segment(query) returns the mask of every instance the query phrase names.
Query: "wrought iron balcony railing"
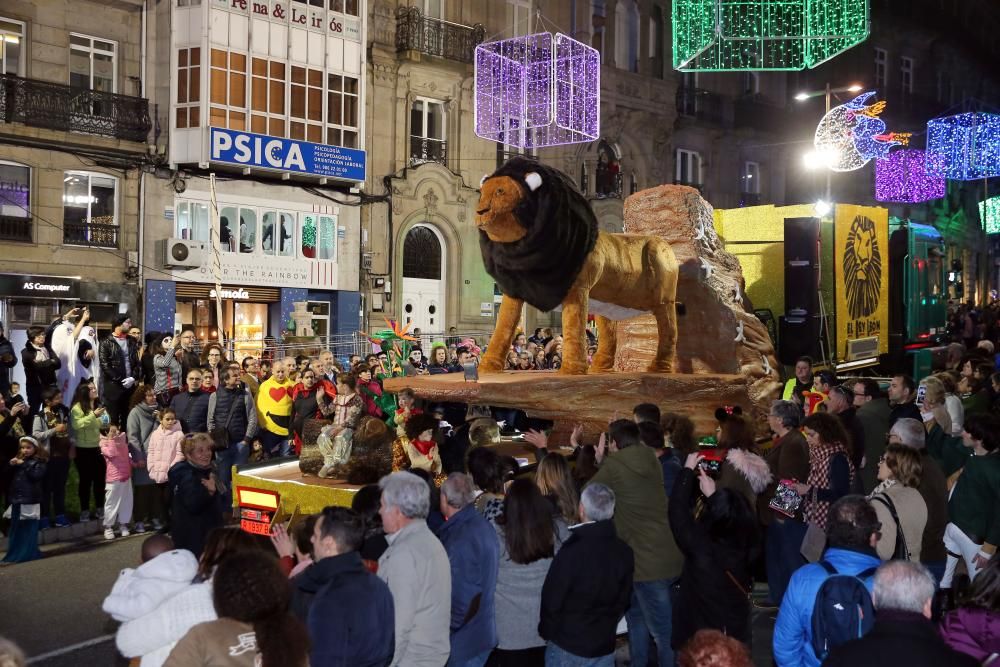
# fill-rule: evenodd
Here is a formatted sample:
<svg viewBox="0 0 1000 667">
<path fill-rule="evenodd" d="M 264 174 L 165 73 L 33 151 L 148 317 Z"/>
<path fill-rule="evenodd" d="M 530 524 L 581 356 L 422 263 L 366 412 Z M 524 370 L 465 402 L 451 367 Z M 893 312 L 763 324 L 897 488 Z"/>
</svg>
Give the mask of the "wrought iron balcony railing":
<svg viewBox="0 0 1000 667">
<path fill-rule="evenodd" d="M 78 132 L 139 142 L 145 140 L 151 126 L 147 99 L 72 87 L 67 85 L 0 74 L 0 122 L 17 122 L 32 126 L 55 130 Z"/>
<path fill-rule="evenodd" d="M 24 217 L 6 216 L 0 215 L 0 240 L 5 241 L 24 242 L 31 243 L 33 240 L 33 220 L 29 217 Z"/>
<path fill-rule="evenodd" d="M 84 222 L 80 223 L 70 222 L 64 222 L 64 243 L 71 245 L 91 246 L 105 248 L 118 248 L 119 227 L 114 225 Z"/>
<path fill-rule="evenodd" d="M 436 56 L 466 63 L 473 61 L 475 47 L 485 39 L 485 27 L 481 24 L 466 26 L 423 16 L 419 9 L 414 7 L 400 7 L 397 11 L 396 38 L 397 51 L 415 50 L 428 55 Z"/>
<path fill-rule="evenodd" d="M 702 89 L 686 87 L 678 87 L 676 95 L 676 109 L 680 115 L 694 117 L 711 123 L 722 124 L 724 120 L 724 102 L 721 95 Z"/>
<path fill-rule="evenodd" d="M 447 152 L 447 141 L 410 136 L 410 163 L 415 164 L 426 162 L 437 162 L 442 164 L 446 164 Z"/>
</svg>

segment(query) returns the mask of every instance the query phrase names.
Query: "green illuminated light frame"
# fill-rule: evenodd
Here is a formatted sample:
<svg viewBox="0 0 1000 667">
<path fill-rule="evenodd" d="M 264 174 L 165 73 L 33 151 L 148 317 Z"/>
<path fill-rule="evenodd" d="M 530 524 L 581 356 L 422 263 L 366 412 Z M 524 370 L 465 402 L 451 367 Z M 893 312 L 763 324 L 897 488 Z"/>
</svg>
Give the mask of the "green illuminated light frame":
<svg viewBox="0 0 1000 667">
<path fill-rule="evenodd" d="M 673 66 L 680 71 L 792 71 L 815 67 L 864 41 L 869 35 L 869 0 L 674 0 L 672 4 L 673 52 Z"/>
<path fill-rule="evenodd" d="M 995 234 L 1000 233 L 1000 196 L 995 196 L 979 203 L 980 218 L 984 229 L 987 234 Z"/>
</svg>

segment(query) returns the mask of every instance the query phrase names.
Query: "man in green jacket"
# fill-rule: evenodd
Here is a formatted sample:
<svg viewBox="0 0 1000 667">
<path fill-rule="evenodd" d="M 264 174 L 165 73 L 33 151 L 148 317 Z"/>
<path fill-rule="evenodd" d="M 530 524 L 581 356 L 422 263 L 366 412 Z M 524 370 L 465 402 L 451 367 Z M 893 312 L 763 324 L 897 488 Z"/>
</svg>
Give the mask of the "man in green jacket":
<svg viewBox="0 0 1000 667">
<path fill-rule="evenodd" d="M 878 461 L 886 448 L 886 439 L 890 428 L 891 408 L 887 399 L 882 395 L 878 382 L 870 378 L 861 378 L 852 383 L 857 420 L 861 423 L 864 433 L 864 466 L 861 472 L 864 490 L 866 494 L 871 492 L 877 484 Z"/>
<path fill-rule="evenodd" d="M 662 469 L 653 449 L 642 445 L 638 428 L 631 420 L 620 419 L 610 423 L 606 437 L 603 433 L 596 452 L 601 467 L 590 483 L 604 484 L 615 493 L 614 523 L 617 534 L 633 550 L 635 560 L 634 583 L 630 609 L 627 613 L 631 660 L 633 665 L 647 665 L 650 634 L 654 639 L 660 665 L 674 665 L 674 655 L 671 645 L 672 615 L 670 589 L 681 573 L 683 558 L 673 538 L 667 518 L 667 500 L 663 484 Z"/>
<path fill-rule="evenodd" d="M 962 438 L 947 436 L 937 424 L 930 423 L 927 445 L 932 456 L 942 463 L 942 467 L 955 479 L 948 505 L 949 522 L 944 533 L 944 543 L 948 553 L 946 570 L 941 582 L 941 589 L 950 589 L 959 554 L 965 562 L 971 580 L 989 562 L 1000 542 L 1000 418 L 990 415 L 974 415 L 966 418 Z"/>
</svg>

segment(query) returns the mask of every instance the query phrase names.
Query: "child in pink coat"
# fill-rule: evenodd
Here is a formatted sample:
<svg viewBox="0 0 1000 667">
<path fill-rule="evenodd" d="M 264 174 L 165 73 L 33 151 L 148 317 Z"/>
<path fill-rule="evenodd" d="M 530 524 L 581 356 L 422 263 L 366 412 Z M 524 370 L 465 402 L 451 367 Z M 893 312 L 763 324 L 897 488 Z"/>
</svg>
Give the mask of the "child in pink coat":
<svg viewBox="0 0 1000 667">
<path fill-rule="evenodd" d="M 156 484 L 156 488 L 162 499 L 163 507 L 170 507 L 168 476 L 170 468 L 175 464 L 184 460 L 181 449 L 181 444 L 185 437 L 175 411 L 172 407 L 161 410 L 160 417 L 160 427 L 155 429 L 151 434 L 148 442 L 146 464 L 149 476 Z M 162 528 L 160 522 L 154 518 L 153 526 L 158 530 Z"/>
<path fill-rule="evenodd" d="M 103 521 L 105 539 L 111 540 L 115 538 L 114 526 L 117 519 L 122 537 L 127 537 L 129 533 L 128 525 L 132 518 L 133 506 L 133 491 L 131 481 L 131 469 L 138 465 L 131 457 L 126 435 L 114 423 L 101 427 L 100 450 L 106 462 L 106 470 L 105 491 L 106 495 Z"/>
</svg>

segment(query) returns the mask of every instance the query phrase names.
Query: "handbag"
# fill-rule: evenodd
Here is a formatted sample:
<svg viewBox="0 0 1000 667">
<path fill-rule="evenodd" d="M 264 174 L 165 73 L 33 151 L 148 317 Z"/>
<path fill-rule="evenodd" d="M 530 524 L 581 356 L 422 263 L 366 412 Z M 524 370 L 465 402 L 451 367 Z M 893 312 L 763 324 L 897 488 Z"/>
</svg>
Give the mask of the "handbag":
<svg viewBox="0 0 1000 667">
<path fill-rule="evenodd" d="M 910 552 L 907 545 L 896 510 L 892 501 L 886 494 L 878 494 L 871 499 L 874 501 L 878 501 L 884 505 L 889 511 L 892 518 L 896 525 L 896 535 L 895 548 L 892 557 L 893 560 L 910 560 Z"/>
<path fill-rule="evenodd" d="M 224 451 L 230 446 L 228 429 L 236 406 L 237 400 L 243 400 L 243 396 L 238 396 L 233 398 L 224 426 L 213 428 L 210 434 L 213 441 L 213 451 Z"/>
<path fill-rule="evenodd" d="M 20 507 L 20 520 L 37 520 L 41 518 L 40 505 L 39 503 L 34 503 L 32 504 L 22 504 Z"/>
<path fill-rule="evenodd" d="M 826 546 L 826 534 L 822 527 L 810 521 L 807 525 L 807 530 L 800 547 L 800 553 L 808 562 L 813 563 L 817 562 L 821 559 Z"/>
</svg>

